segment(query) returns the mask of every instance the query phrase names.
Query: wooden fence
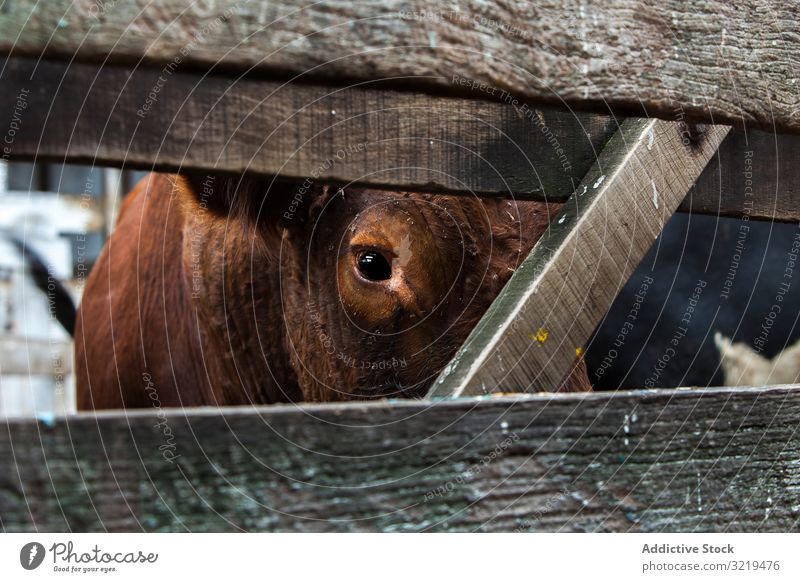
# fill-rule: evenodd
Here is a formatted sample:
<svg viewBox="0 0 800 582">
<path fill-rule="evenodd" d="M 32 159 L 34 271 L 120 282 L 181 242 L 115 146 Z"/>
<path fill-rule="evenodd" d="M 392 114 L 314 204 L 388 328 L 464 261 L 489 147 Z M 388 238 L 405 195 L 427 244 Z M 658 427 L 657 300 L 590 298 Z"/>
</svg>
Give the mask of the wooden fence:
<svg viewBox="0 0 800 582">
<path fill-rule="evenodd" d="M 0 441 L 0 457 L 5 465 L 0 481 L 2 526 L 7 530 L 72 531 L 376 531 L 784 531 L 796 529 L 800 511 L 800 440 L 797 435 L 800 393 L 796 388 L 778 387 L 754 390 L 728 389 L 658 390 L 607 394 L 469 398 L 447 401 L 395 401 L 383 403 L 248 409 L 113 412 L 85 414 L 54 420 L 10 422 Z M 152 428 L 164 422 L 175 436 L 175 448 L 167 448 L 162 431 Z"/>
<path fill-rule="evenodd" d="M 302 179 L 323 168 L 320 179 L 395 188 L 568 201 L 561 216 L 516 273 L 424 401 L 247 409 L 111 412 L 8 422 L 0 434 L 0 519 L 5 530 L 243 530 L 794 531 L 800 516 L 799 391 L 796 387 L 635 391 L 610 394 L 496 396 L 498 390 L 519 392 L 552 390 L 674 210 L 798 221 L 800 98 L 797 73 L 800 8 L 778 1 L 758 0 L 745 7 L 716 2 L 607 0 L 591 5 L 568 1 L 496 5 L 467 0 L 458 12 L 437 12 L 421 1 L 324 3 L 221 1 L 191 7 L 172 1 L 97 2 L 19 0 L 0 10 L 0 105 L 1 119 L 21 119 L 8 153 L 11 159 L 50 159 L 169 170 L 246 171 Z M 752 191 L 739 187 L 744 157 L 753 159 Z"/>
</svg>

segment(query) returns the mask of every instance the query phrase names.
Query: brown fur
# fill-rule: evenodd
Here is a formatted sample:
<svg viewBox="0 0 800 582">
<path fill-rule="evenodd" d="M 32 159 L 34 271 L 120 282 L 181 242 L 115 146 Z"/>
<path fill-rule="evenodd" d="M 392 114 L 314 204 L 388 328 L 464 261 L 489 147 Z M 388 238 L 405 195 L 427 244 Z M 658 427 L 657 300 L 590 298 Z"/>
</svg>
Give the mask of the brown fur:
<svg viewBox="0 0 800 582">
<path fill-rule="evenodd" d="M 125 201 L 116 229 L 89 278 L 79 312 L 76 330 L 76 365 L 80 409 L 163 406 L 225 405 L 293 401 L 329 401 L 390 396 L 419 397 L 450 358 L 557 212 L 559 205 L 434 195 L 317 187 L 303 193 L 297 185 L 273 183 L 264 180 L 209 177 L 204 179 L 153 174 L 140 183 Z M 359 274 L 357 257 L 363 249 L 376 249 L 392 264 L 391 279 L 373 282 Z M 589 390 L 582 361 L 562 386 L 562 390 Z"/>
</svg>

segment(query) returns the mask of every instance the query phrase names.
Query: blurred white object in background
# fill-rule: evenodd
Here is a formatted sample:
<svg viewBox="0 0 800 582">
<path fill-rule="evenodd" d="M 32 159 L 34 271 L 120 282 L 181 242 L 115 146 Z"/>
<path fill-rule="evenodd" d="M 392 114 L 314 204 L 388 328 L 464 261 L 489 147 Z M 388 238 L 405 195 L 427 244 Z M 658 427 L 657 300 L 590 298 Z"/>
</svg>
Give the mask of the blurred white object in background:
<svg viewBox="0 0 800 582">
<path fill-rule="evenodd" d="M 718 331 L 713 339 L 720 353 L 722 367 L 725 377 L 725 386 L 760 386 L 790 384 L 797 383 L 800 378 L 800 341 L 786 348 L 770 360 L 749 346 L 743 343 L 734 343 Z"/>
<path fill-rule="evenodd" d="M 72 338 L 52 314 L 53 297 L 49 285 L 50 277 L 60 281 L 69 292 L 75 305 L 79 302 L 84 280 L 109 232 L 120 203 L 120 194 L 134 177 L 115 169 L 35 164 L 8 164 L 0 159 L 0 309 L 0 417 L 36 416 L 44 418 L 75 411 L 75 389 Z M 48 288 L 43 290 L 36 286 L 24 254 L 12 239 L 20 241 L 41 260 L 47 271 Z"/>
</svg>

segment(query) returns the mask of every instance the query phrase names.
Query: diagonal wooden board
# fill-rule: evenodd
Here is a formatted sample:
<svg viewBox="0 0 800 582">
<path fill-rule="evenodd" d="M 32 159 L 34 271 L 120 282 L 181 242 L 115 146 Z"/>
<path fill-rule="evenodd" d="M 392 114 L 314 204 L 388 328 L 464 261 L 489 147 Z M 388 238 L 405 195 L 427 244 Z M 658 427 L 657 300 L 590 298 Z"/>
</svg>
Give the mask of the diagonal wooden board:
<svg viewBox="0 0 800 582">
<path fill-rule="evenodd" d="M 451 397 L 499 392 L 555 391 L 617 294 L 717 150 L 731 128 L 726 126 L 690 126 L 653 119 L 629 119 L 621 125 L 557 218 L 513 276 L 429 391 L 428 397 Z"/>
</svg>

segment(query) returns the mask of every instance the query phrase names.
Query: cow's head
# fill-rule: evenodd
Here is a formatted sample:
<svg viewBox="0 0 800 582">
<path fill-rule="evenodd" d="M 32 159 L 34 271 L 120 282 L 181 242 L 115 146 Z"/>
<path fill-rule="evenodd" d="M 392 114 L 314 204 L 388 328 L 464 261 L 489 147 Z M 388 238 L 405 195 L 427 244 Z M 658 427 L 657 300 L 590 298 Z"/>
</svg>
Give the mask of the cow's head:
<svg viewBox="0 0 800 582">
<path fill-rule="evenodd" d="M 304 400 L 327 401 L 357 398 L 421 396 L 447 363 L 548 224 L 557 207 L 541 203 L 371 190 L 363 188 L 254 182 L 235 185 L 231 181 L 225 198 L 229 220 L 252 222 L 256 240 L 249 277 L 277 277 L 280 290 L 279 313 L 252 310 L 259 329 L 283 325 L 285 350 Z M 255 280 L 252 288 L 263 288 Z"/>
<path fill-rule="evenodd" d="M 283 213 L 280 249 L 283 303 L 291 359 L 306 400 L 336 400 L 357 397 L 420 396 L 453 355 L 549 222 L 547 205 L 463 197 L 379 191 L 354 188 L 320 187 L 306 194 L 314 198 L 298 208 L 290 219 Z"/>
</svg>

